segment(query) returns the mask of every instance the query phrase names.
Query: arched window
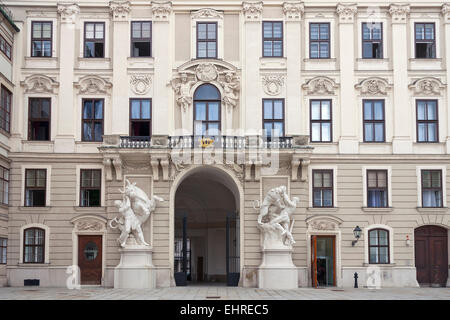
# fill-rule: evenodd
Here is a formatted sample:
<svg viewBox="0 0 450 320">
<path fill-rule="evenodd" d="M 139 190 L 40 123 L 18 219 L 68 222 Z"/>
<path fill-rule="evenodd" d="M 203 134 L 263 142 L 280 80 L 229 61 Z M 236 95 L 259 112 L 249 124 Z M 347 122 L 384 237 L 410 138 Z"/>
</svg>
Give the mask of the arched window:
<svg viewBox="0 0 450 320">
<path fill-rule="evenodd" d="M 44 263 L 45 259 L 45 230 L 40 228 L 29 228 L 24 230 L 24 239 L 23 262 L 25 263 Z"/>
<path fill-rule="evenodd" d="M 221 117 L 220 98 L 220 93 L 215 86 L 208 84 L 203 84 L 197 88 L 194 94 L 194 135 L 199 136 L 218 136 L 220 133 Z"/>
<path fill-rule="evenodd" d="M 369 250 L 369 264 L 390 264 L 389 250 L 390 252 L 389 243 L 389 231 L 384 229 L 376 228 L 378 229 L 373 229 L 368 231 L 369 238 L 368 242 Z"/>
</svg>

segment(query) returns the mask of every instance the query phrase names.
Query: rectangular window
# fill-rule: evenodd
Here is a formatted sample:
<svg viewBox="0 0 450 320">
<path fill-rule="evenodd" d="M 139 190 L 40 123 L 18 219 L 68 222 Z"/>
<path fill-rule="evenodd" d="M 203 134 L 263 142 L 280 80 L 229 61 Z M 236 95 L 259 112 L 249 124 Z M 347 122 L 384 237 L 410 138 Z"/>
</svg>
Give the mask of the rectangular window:
<svg viewBox="0 0 450 320">
<path fill-rule="evenodd" d="M 85 22 L 84 29 L 84 58 L 104 58 L 105 44 L 105 22 Z"/>
<path fill-rule="evenodd" d="M 272 138 L 280 137 L 284 137 L 284 99 L 263 99 L 263 126 L 264 134 L 268 141 L 272 140 Z"/>
<path fill-rule="evenodd" d="M 46 206 L 46 177 L 47 169 L 25 169 L 25 206 L 34 207 L 41 207 Z"/>
<path fill-rule="evenodd" d="M 80 169 L 80 207 L 93 207 L 101 205 L 101 169 Z"/>
<path fill-rule="evenodd" d="M 332 111 L 331 100 L 310 100 L 310 138 L 311 142 L 332 142 Z"/>
<path fill-rule="evenodd" d="M 283 57 L 283 22 L 268 22 L 266 20 L 263 24 L 263 57 Z"/>
<path fill-rule="evenodd" d="M 150 21 L 146 22 L 131 22 L 131 57 L 151 57 L 151 37 L 152 31 L 151 29 L 152 25 Z"/>
<path fill-rule="evenodd" d="M 436 46 L 435 27 L 435 23 L 415 23 L 415 58 L 436 58 Z"/>
<path fill-rule="evenodd" d="M 9 203 L 9 171 L 8 169 L 1 166 L 0 167 L 0 203 L 4 205 L 8 205 Z"/>
<path fill-rule="evenodd" d="M 29 125 L 28 140 L 43 141 L 49 141 L 50 139 L 51 108 L 51 98 L 29 98 L 29 113 L 28 111 Z"/>
<path fill-rule="evenodd" d="M 363 134 L 364 138 L 364 142 L 385 142 L 385 119 L 384 104 L 384 100 L 363 100 L 363 120 L 364 130 Z"/>
<path fill-rule="evenodd" d="M 43 22 L 33 21 L 31 28 L 32 28 L 31 33 L 31 57 L 52 57 L 52 22 Z"/>
<path fill-rule="evenodd" d="M 333 170 L 312 170 L 313 179 L 312 183 L 313 185 L 313 207 L 333 207 Z"/>
<path fill-rule="evenodd" d="M 382 229 L 374 229 L 369 231 L 369 264 L 388 264 L 390 260 L 389 255 L 389 231 Z"/>
<path fill-rule="evenodd" d="M 25 263 L 44 263 L 45 259 L 45 230 L 38 228 L 30 228 L 25 230 L 24 231 L 24 239 L 23 262 Z"/>
<path fill-rule="evenodd" d="M 437 100 L 416 100 L 417 114 L 417 142 L 438 142 L 438 111 Z"/>
<path fill-rule="evenodd" d="M 2 37 L 4 36 L 0 36 L 0 51 L 4 53 L 7 57 L 7 58 L 11 60 L 11 48 L 12 48 L 10 44 Z"/>
<path fill-rule="evenodd" d="M 0 128 L 8 133 L 10 132 L 10 118 L 11 112 L 12 94 L 6 87 L 2 86 L 1 87 L 0 108 Z"/>
<path fill-rule="evenodd" d="M 103 117 L 104 103 L 104 99 L 83 99 L 82 106 L 82 141 L 88 141 L 101 142 L 103 133 Z"/>
<path fill-rule="evenodd" d="M 217 58 L 217 22 L 197 22 L 197 58 Z"/>
<path fill-rule="evenodd" d="M 388 191 L 387 170 L 367 170 L 367 207 L 388 207 Z"/>
<path fill-rule="evenodd" d="M 130 99 L 130 136 L 146 137 L 150 138 L 151 134 L 151 99 Z"/>
<path fill-rule="evenodd" d="M 382 23 L 362 23 L 362 58 L 369 59 L 379 59 L 383 58 L 383 50 L 382 45 L 383 47 L 382 32 Z"/>
<path fill-rule="evenodd" d="M 310 59 L 330 58 L 330 23 L 310 23 Z"/>
<path fill-rule="evenodd" d="M 8 239 L 6 238 L 0 238 L 0 264 L 6 264 L 7 262 L 7 243 Z"/>
<path fill-rule="evenodd" d="M 442 190 L 442 170 L 422 170 L 421 173 L 422 197 L 422 207 L 443 207 Z"/>
</svg>

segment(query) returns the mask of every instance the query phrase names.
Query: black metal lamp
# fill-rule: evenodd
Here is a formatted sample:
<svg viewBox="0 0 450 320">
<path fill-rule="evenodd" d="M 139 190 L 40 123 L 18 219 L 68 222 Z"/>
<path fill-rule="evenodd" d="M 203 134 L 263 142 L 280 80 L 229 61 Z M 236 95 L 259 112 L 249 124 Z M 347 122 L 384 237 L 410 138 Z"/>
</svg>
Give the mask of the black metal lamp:
<svg viewBox="0 0 450 320">
<path fill-rule="evenodd" d="M 357 239 L 352 241 L 352 246 L 356 246 L 355 245 L 358 241 L 361 235 L 361 231 L 362 231 L 359 226 L 356 226 L 354 230 L 353 231 L 354 237 Z"/>
</svg>

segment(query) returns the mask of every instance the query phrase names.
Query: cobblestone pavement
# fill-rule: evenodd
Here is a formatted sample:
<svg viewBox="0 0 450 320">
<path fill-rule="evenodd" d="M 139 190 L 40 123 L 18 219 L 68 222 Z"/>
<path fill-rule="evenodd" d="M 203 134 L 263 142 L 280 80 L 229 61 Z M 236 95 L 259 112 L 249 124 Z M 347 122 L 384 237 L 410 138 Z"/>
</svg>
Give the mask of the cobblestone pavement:
<svg viewBox="0 0 450 320">
<path fill-rule="evenodd" d="M 154 289 L 118 289 L 95 287 L 84 287 L 79 290 L 71 290 L 63 288 L 8 287 L 0 288 L 0 300 L 31 300 L 35 299 L 42 300 L 164 300 L 283 300 L 349 300 L 353 299 L 370 300 L 395 300 L 400 299 L 415 300 L 419 299 L 444 300 L 450 300 L 450 288 L 403 288 L 367 289 L 361 288 L 357 289 L 351 288 L 340 289 L 332 288 L 317 289 L 311 288 L 301 288 L 293 290 L 267 290 L 255 288 L 248 288 L 216 286 L 189 286 L 187 287 L 177 287 Z"/>
</svg>

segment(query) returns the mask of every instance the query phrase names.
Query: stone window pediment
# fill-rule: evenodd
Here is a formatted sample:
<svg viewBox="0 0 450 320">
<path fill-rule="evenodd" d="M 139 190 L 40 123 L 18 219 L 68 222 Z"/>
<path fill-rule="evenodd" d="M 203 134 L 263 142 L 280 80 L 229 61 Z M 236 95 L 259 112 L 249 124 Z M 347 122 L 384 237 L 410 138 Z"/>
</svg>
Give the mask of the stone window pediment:
<svg viewBox="0 0 450 320">
<path fill-rule="evenodd" d="M 306 223 L 309 231 L 336 231 L 340 229 L 340 225 L 344 222 L 340 219 L 336 217 L 327 215 L 328 216 L 322 215 L 315 215 L 317 216 L 313 216 L 306 219 Z"/>
</svg>

